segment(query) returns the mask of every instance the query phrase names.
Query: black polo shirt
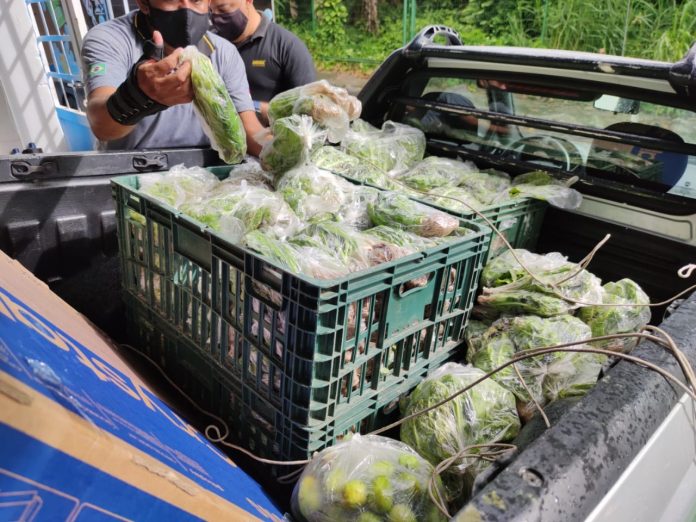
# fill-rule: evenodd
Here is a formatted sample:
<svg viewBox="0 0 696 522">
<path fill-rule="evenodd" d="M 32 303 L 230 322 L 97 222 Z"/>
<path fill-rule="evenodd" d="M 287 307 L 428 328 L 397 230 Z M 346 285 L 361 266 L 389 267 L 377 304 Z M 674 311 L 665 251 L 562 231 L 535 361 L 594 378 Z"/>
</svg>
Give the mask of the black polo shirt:
<svg viewBox="0 0 696 522">
<path fill-rule="evenodd" d="M 261 14 L 261 21 L 256 31 L 246 40 L 236 45 L 245 65 L 250 89 L 253 100 L 260 101 L 268 101 L 277 94 L 286 90 L 314 81 L 316 77 L 314 66 L 310 53 L 304 43 L 294 34 L 272 22 L 265 16 Z"/>
</svg>

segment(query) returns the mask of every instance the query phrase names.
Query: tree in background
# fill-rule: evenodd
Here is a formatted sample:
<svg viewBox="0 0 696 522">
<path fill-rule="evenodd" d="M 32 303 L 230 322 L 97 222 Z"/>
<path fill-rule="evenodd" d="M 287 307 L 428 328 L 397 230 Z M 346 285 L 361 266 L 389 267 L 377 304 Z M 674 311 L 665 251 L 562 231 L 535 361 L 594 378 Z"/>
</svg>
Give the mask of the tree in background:
<svg viewBox="0 0 696 522">
<path fill-rule="evenodd" d="M 379 30 L 378 1 L 379 0 L 363 0 L 362 5 L 363 7 L 365 23 L 367 31 L 374 35 L 378 34 Z"/>
</svg>

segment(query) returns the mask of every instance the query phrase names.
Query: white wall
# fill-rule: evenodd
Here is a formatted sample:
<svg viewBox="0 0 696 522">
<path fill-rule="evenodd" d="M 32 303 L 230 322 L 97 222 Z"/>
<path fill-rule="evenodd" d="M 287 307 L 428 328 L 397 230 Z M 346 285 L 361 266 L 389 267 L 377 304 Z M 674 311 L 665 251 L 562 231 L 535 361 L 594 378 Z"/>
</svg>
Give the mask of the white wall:
<svg viewBox="0 0 696 522">
<path fill-rule="evenodd" d="M 14 148 L 22 148 L 27 144 L 22 144 L 14 124 L 2 87 L 0 87 L 0 156 L 8 154 Z"/>
<path fill-rule="evenodd" d="M 22 0 L 0 0 L 0 90 L 4 91 L 5 107 L 9 109 L 11 125 L 18 136 L 22 147 L 32 140 L 46 152 L 68 151 L 68 146 L 56 114 L 55 106 L 49 84 L 42 65 L 40 54 L 27 4 Z M 0 127 L 4 129 L 6 119 L 0 109 Z M 5 154 L 10 151 L 0 150 L 0 154 Z"/>
</svg>

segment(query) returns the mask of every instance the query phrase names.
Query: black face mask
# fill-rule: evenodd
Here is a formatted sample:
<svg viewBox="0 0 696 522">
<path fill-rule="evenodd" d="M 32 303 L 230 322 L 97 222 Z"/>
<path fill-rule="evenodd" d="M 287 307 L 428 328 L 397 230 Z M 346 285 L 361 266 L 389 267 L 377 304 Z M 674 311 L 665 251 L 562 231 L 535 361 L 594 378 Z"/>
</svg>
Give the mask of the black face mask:
<svg viewBox="0 0 696 522">
<path fill-rule="evenodd" d="M 150 12 L 148 17 L 153 29 L 159 31 L 166 43 L 175 48 L 198 44 L 208 29 L 209 23 L 208 13 L 199 13 L 190 9 L 184 8 L 172 11 L 165 11 L 150 6 Z"/>
<path fill-rule="evenodd" d="M 248 17 L 239 9 L 228 13 L 218 14 L 213 14 L 211 18 L 212 24 L 218 35 L 230 41 L 234 41 L 241 36 L 246 28 L 248 21 Z"/>
</svg>

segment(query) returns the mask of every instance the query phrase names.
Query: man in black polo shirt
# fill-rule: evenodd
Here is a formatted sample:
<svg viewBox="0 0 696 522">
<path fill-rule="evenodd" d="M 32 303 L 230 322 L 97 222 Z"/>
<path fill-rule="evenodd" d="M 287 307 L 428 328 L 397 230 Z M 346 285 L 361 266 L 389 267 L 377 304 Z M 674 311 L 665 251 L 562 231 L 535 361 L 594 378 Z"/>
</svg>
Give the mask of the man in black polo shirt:
<svg viewBox="0 0 696 522">
<path fill-rule="evenodd" d="M 266 125 L 268 101 L 275 95 L 288 89 L 309 83 L 315 80 L 315 70 L 309 51 L 302 41 L 290 32 L 272 22 L 255 9 L 252 0 L 212 0 L 211 4 L 213 28 L 218 35 L 235 44 L 245 64 L 250 89 L 256 110 L 262 122 Z"/>
</svg>

